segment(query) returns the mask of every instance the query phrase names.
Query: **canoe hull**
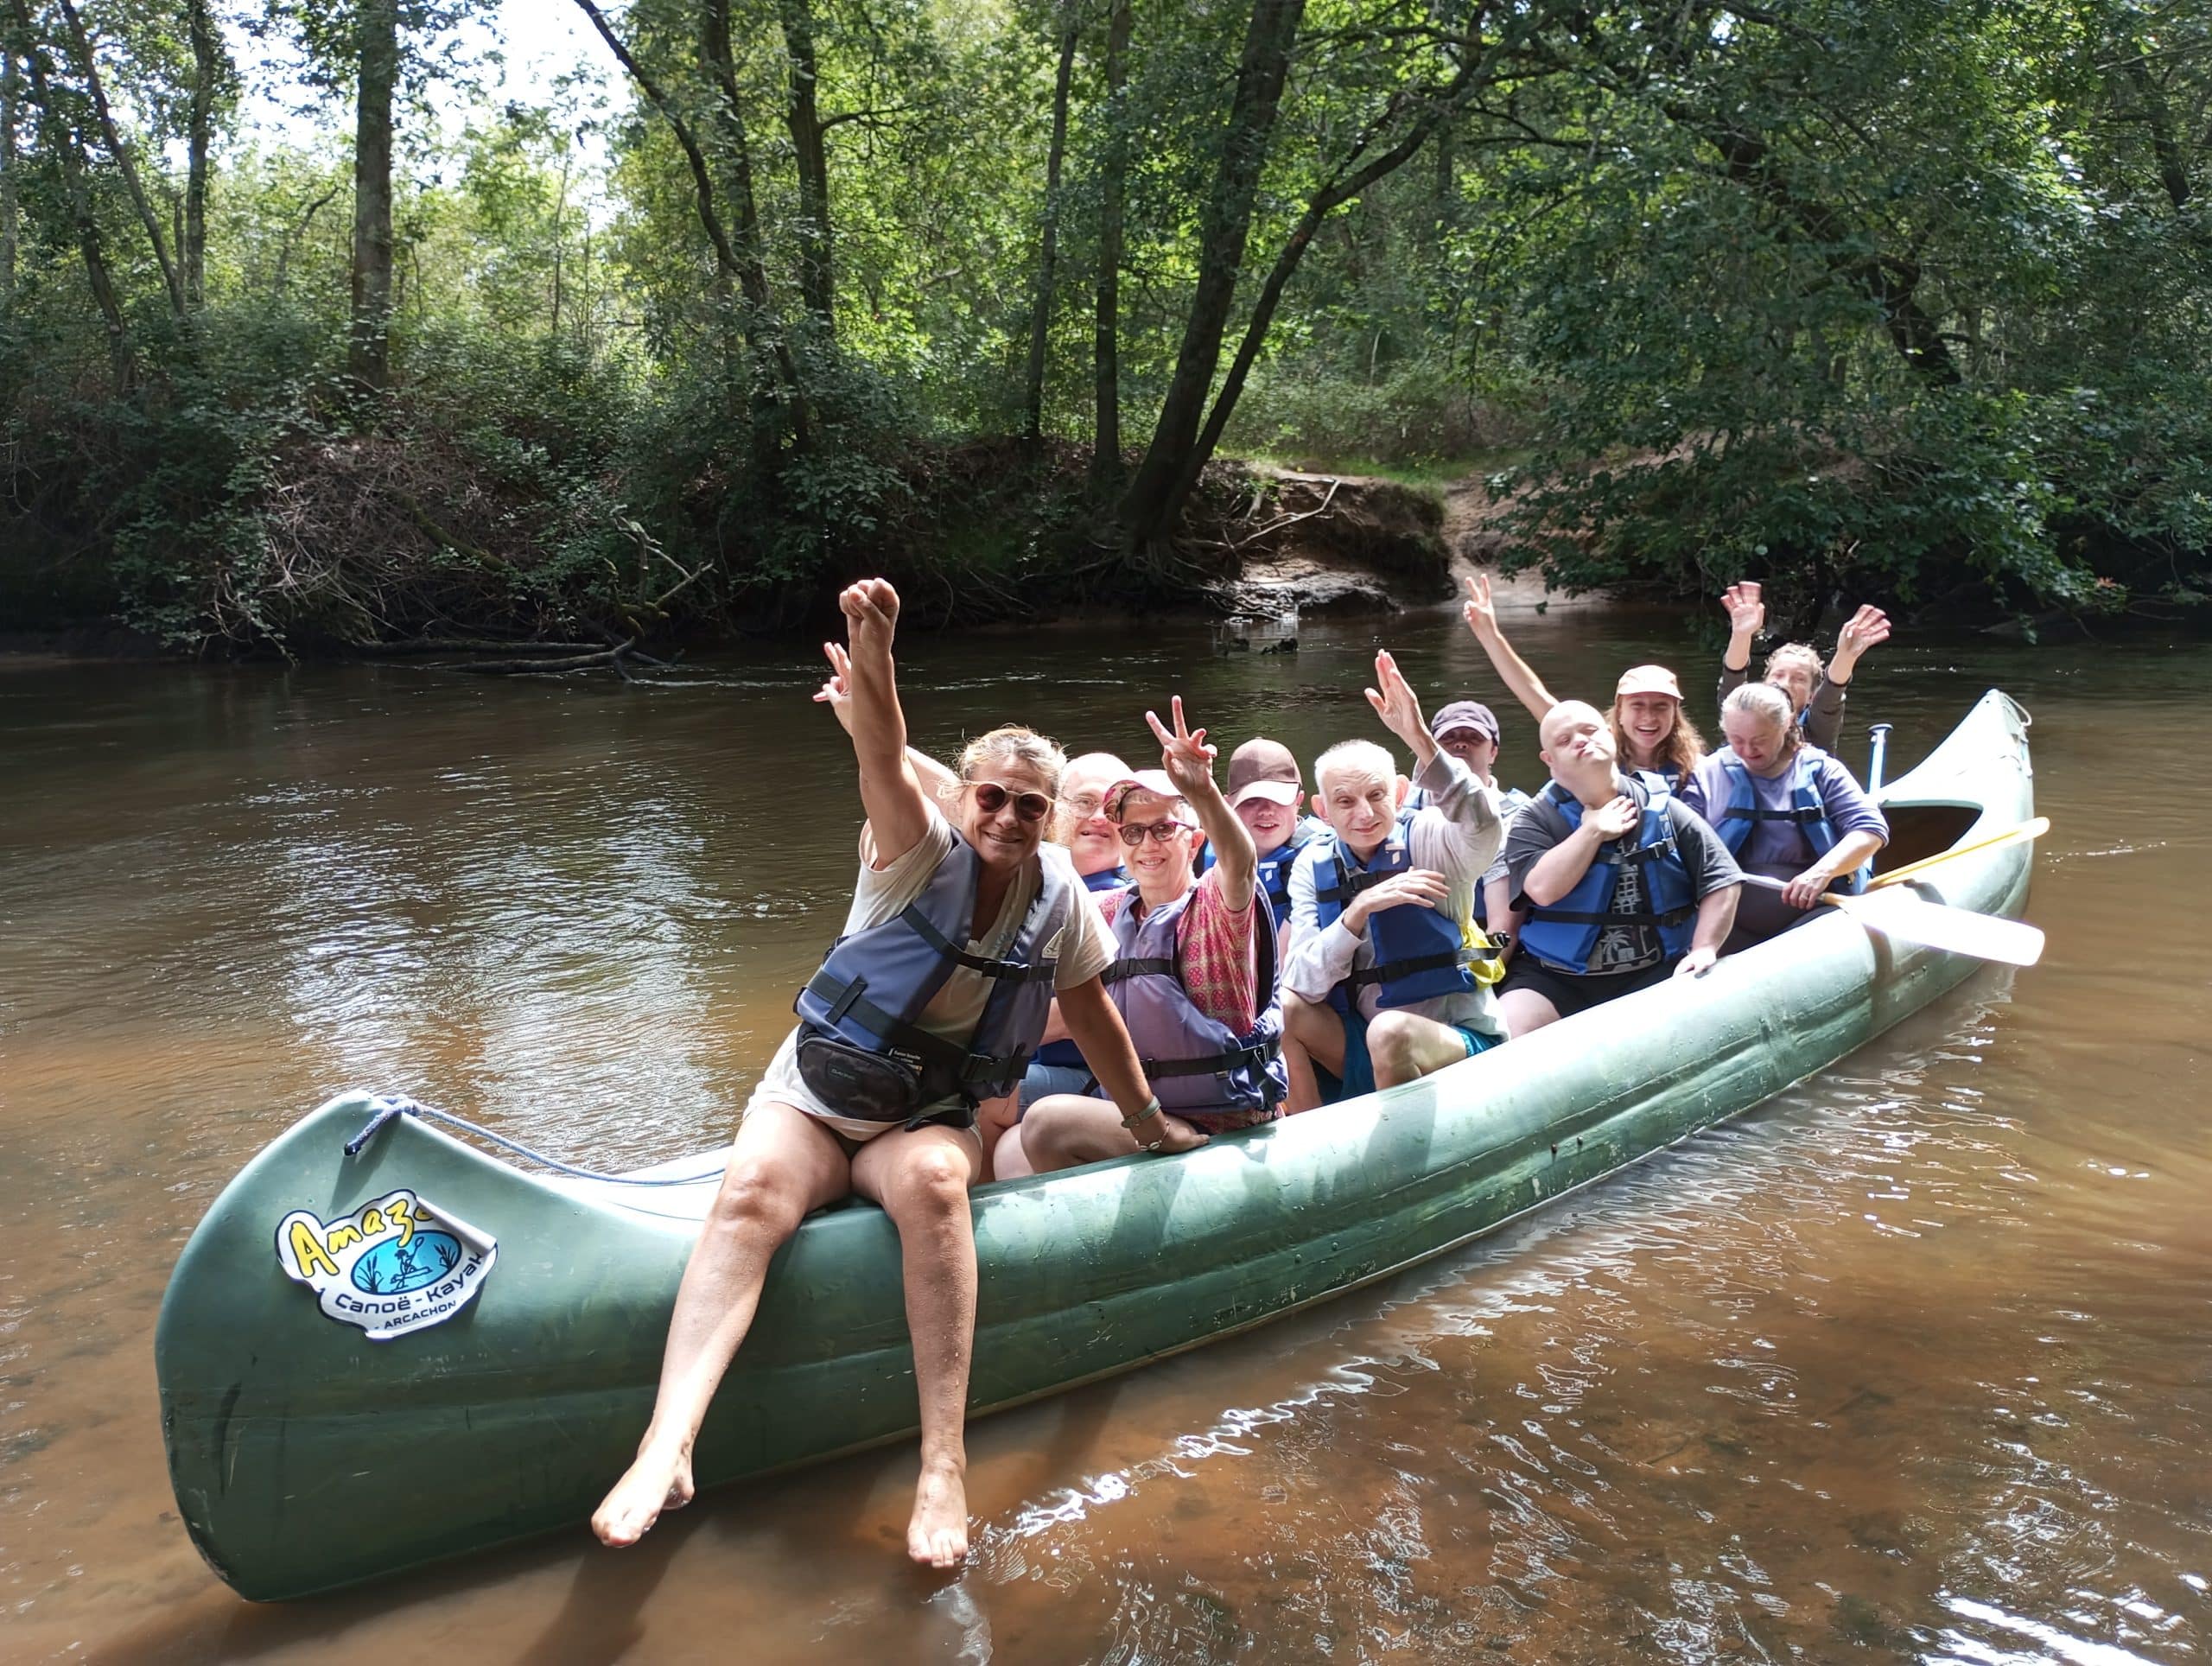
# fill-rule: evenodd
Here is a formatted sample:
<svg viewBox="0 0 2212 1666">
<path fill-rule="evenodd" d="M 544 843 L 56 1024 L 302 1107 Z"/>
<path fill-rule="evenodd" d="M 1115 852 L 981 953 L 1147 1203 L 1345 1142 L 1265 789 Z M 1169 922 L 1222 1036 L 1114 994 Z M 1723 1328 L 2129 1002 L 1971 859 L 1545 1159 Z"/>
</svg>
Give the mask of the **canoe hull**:
<svg viewBox="0 0 2212 1666">
<path fill-rule="evenodd" d="M 156 1358 L 170 1465 L 182 1517 L 218 1574 L 254 1599 L 296 1598 L 581 1522 L 631 1456 L 651 1405 L 669 1313 L 709 1185 L 640 1195 L 536 1180 L 410 1117 L 395 1120 L 353 1159 L 342 1154 L 370 1115 L 365 1095 L 316 1110 L 258 1154 L 218 1200 L 181 1256 L 157 1325 Z M 975 1201 L 981 1285 L 971 1405 L 980 1414 L 1126 1370 L 1320 1300 L 1452 1249 L 1540 1204 L 1746 1109 L 1855 1048 L 1958 982 L 1976 963 L 1889 942 L 1834 914 L 1716 967 L 1694 989 L 1663 988 L 1607 1005 L 1600 1027 L 1568 1021 L 1406 1087 L 1234 1136 L 1174 1160 L 1131 1160 L 984 1190 Z M 864 1206 L 811 1218 L 774 1262 L 753 1329 L 702 1430 L 696 1470 L 706 1486 L 796 1466 L 912 1434 L 916 1404 L 893 1229 Z M 385 1343 L 331 1319 L 277 1266 L 271 1234 L 289 1210 L 334 1218 L 403 1186 L 497 1237 L 498 1262 L 476 1301 L 446 1323 Z M 2033 813 L 2023 717 L 1993 692 L 1928 761 L 1883 796 L 1896 813 L 1924 803 L 1979 811 L 1961 842 Z M 2027 894 L 2032 845 L 1962 858 L 1932 874 L 1926 894 L 1988 912 L 2017 913 Z"/>
</svg>

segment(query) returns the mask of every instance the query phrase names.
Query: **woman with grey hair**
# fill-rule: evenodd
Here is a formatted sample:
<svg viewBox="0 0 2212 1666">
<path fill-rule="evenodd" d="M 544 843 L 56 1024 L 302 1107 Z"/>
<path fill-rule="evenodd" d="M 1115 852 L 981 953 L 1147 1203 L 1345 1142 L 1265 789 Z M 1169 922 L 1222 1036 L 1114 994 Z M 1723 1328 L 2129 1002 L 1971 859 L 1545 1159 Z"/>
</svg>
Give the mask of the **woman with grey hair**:
<svg viewBox="0 0 2212 1666">
<path fill-rule="evenodd" d="M 1802 922 L 1825 891 L 1858 889 L 1857 871 L 1888 842 L 1887 822 L 1843 764 L 1805 740 L 1787 693 L 1774 684 L 1758 682 L 1737 688 L 1722 704 L 1722 727 L 1728 745 L 1702 761 L 1680 794 L 1711 825 L 1747 874 L 1783 880 L 1780 891 L 1747 884 L 1726 951 L 1736 951 Z"/>
</svg>

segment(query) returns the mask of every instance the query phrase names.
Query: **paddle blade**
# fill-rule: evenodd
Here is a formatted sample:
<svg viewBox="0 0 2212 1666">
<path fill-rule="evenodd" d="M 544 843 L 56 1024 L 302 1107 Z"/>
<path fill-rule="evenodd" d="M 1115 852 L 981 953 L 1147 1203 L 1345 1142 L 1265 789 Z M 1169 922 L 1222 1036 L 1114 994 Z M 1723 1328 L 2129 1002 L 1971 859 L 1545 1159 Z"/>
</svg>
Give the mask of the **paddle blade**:
<svg viewBox="0 0 2212 1666">
<path fill-rule="evenodd" d="M 1909 891 L 1896 889 L 1860 895 L 1832 894 L 1825 898 L 1869 927 L 1897 940 L 1916 943 L 1991 961 L 2024 966 L 2037 964 L 2042 955 L 2046 939 L 2041 929 L 2024 922 L 1933 902 Z"/>
</svg>

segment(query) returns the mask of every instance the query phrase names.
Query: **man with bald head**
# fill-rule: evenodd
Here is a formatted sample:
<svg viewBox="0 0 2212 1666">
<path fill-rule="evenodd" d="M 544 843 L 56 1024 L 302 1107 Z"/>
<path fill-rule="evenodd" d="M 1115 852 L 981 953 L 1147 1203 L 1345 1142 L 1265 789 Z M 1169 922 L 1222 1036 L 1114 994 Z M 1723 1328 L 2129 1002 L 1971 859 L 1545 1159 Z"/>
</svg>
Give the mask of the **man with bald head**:
<svg viewBox="0 0 2212 1666">
<path fill-rule="evenodd" d="M 1516 1037 L 1611 999 L 1712 966 L 1733 921 L 1743 875 L 1717 834 L 1651 774 L 1621 771 L 1606 715 L 1579 701 L 1553 706 L 1541 722 L 1542 756 L 1553 779 L 1514 819 L 1504 849 L 1507 889 L 1520 928 L 1498 1002 L 1510 1033 Z"/>
</svg>

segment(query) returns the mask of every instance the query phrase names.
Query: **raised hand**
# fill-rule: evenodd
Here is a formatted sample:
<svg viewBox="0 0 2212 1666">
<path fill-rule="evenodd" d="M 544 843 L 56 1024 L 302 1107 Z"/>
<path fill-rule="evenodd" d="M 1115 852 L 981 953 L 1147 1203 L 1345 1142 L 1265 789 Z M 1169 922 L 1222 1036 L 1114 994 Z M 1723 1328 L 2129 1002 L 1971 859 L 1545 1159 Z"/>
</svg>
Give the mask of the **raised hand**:
<svg viewBox="0 0 2212 1666">
<path fill-rule="evenodd" d="M 900 603 L 894 588 L 887 580 L 863 579 L 846 588 L 839 595 L 839 607 L 849 621 L 848 630 L 851 648 L 888 653 L 893 635 Z"/>
<path fill-rule="evenodd" d="M 1760 582 L 1746 581 L 1730 585 L 1722 597 L 1722 605 L 1728 616 L 1732 634 L 1746 639 L 1756 637 L 1764 626 L 1765 614 Z"/>
<path fill-rule="evenodd" d="M 1145 712 L 1146 720 L 1162 747 L 1161 767 L 1187 800 L 1193 798 L 1212 780 L 1212 768 L 1218 749 L 1205 743 L 1205 729 L 1188 730 L 1179 695 L 1170 700 L 1173 728 L 1172 732 L 1151 709 Z"/>
<path fill-rule="evenodd" d="M 849 658 L 843 647 L 833 642 L 824 642 L 823 650 L 831 669 L 831 674 L 812 697 L 815 702 L 828 704 L 842 728 L 850 734 L 852 723 L 850 710 L 851 690 Z"/>
<path fill-rule="evenodd" d="M 1417 696 L 1396 666 L 1394 657 L 1386 650 L 1377 653 L 1375 663 L 1376 686 L 1363 690 L 1369 703 L 1389 729 L 1409 746 L 1424 765 L 1436 750 L 1434 740 L 1428 731 Z"/>
<path fill-rule="evenodd" d="M 1828 674 L 1832 683 L 1847 683 L 1859 658 L 1866 650 L 1887 640 L 1892 626 L 1885 611 L 1869 605 L 1859 607 L 1840 631 L 1836 650 L 1829 663 Z"/>
<path fill-rule="evenodd" d="M 1468 627 L 1478 639 L 1487 639 L 1496 635 L 1499 628 L 1489 576 L 1485 574 L 1471 574 L 1464 580 L 1467 598 L 1462 607 L 1463 618 Z"/>
<path fill-rule="evenodd" d="M 1586 812 L 1584 824 L 1595 830 L 1602 840 L 1624 836 L 1637 827 L 1641 818 L 1641 807 L 1627 794 L 1616 797 L 1597 810 Z"/>
</svg>

